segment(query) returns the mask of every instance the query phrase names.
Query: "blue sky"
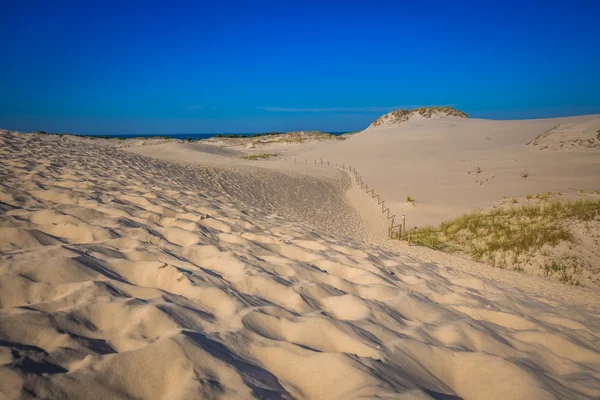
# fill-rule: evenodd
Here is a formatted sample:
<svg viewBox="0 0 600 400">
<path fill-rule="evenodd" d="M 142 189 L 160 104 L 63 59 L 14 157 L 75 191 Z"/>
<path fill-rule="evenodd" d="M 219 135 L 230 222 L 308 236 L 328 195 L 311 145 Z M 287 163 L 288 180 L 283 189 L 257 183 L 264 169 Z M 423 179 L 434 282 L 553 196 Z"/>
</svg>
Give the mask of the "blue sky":
<svg viewBox="0 0 600 400">
<path fill-rule="evenodd" d="M 505 1 L 501 2 L 395 1 L 330 2 L 325 0 L 294 2 L 272 1 L 179 1 L 159 2 L 150 1 L 6 1 L 0 7 L 0 127 L 25 131 L 38 130 L 93 134 L 239 132 L 308 129 L 335 131 L 362 129 L 379 115 L 392 109 L 432 105 L 453 105 L 473 117 L 505 119 L 600 113 L 600 1 Z"/>
</svg>

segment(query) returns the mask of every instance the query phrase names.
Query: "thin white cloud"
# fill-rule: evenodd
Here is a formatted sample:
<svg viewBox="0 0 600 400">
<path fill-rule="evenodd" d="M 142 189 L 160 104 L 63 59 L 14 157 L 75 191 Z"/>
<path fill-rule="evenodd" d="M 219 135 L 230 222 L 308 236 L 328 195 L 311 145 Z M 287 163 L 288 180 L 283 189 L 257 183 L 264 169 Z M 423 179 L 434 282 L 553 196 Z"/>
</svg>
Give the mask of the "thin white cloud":
<svg viewBox="0 0 600 400">
<path fill-rule="evenodd" d="M 353 107 L 334 107 L 312 108 L 304 108 L 282 107 L 256 107 L 256 109 L 265 111 L 274 112 L 307 112 L 311 113 L 330 112 L 383 112 L 390 111 L 395 109 L 404 108 L 414 108 L 415 106 L 405 106 L 375 106 Z"/>
<path fill-rule="evenodd" d="M 191 111 L 203 109 L 206 108 L 202 105 L 196 105 L 192 106 L 188 106 L 186 109 L 186 111 Z"/>
</svg>

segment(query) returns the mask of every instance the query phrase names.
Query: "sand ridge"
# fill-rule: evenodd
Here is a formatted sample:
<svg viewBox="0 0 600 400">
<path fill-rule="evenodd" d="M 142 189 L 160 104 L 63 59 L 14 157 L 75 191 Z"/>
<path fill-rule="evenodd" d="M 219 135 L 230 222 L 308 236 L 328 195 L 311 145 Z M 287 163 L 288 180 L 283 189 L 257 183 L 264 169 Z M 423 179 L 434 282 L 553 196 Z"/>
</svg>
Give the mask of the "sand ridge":
<svg viewBox="0 0 600 400">
<path fill-rule="evenodd" d="M 169 398 L 464 398 L 469 399 L 504 398 L 527 399 L 594 398 L 600 396 L 600 292 L 566 287 L 554 297 L 536 294 L 536 289 L 558 287 L 533 277 L 529 294 L 507 281 L 501 283 L 448 263 L 448 259 L 423 261 L 420 255 L 382 248 L 345 235 L 342 228 L 318 226 L 342 217 L 355 218 L 352 207 L 323 206 L 316 216 L 309 197 L 325 190 L 329 191 L 318 203 L 330 198 L 339 205 L 351 183 L 346 175 L 328 179 L 244 166 L 207 166 L 157 160 L 108 147 L 55 136 L 1 132 L 0 137 L 0 238 L 0 392 L 4 397 Z M 268 186 L 301 183 L 309 179 L 299 192 L 272 202 L 265 201 Z M 279 205 L 287 201 L 298 207 L 295 214 Z"/>
</svg>

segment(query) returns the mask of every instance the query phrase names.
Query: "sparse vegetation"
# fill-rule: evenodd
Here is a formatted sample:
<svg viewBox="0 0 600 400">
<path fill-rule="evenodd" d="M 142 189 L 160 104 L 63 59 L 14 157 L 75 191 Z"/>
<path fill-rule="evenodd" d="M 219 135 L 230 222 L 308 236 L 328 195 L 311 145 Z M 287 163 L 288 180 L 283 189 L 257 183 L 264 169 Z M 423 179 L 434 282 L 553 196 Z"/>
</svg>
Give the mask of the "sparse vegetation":
<svg viewBox="0 0 600 400">
<path fill-rule="evenodd" d="M 551 194 L 553 194 L 550 192 L 548 192 L 544 194 L 539 194 L 535 196 L 536 199 L 540 201 L 545 201 L 549 199 Z"/>
<path fill-rule="evenodd" d="M 269 158 L 278 156 L 278 154 L 268 153 L 264 153 L 260 154 L 257 154 L 241 157 L 242 159 L 253 160 L 269 159 Z"/>
<path fill-rule="evenodd" d="M 475 211 L 464 215 L 456 219 L 442 223 L 439 227 L 427 227 L 415 230 L 413 234 L 413 242 L 444 251 L 465 253 L 475 260 L 488 262 L 492 265 L 512 264 L 513 268 L 521 268 L 520 263 L 527 264 L 535 253 L 546 257 L 550 255 L 546 249 L 555 247 L 562 242 L 573 242 L 574 237 L 569 228 L 569 223 L 590 221 L 600 216 L 600 200 L 583 199 L 570 202 L 563 202 L 556 200 L 534 205 L 528 204 L 493 209 L 487 212 Z M 580 269 L 575 260 L 571 260 L 566 264 L 550 263 L 543 267 L 547 277 L 558 272 L 561 282 L 577 284 L 574 277 Z"/>
<path fill-rule="evenodd" d="M 406 202 L 414 205 L 415 204 L 415 200 L 410 196 L 407 196 L 406 198 Z"/>
<path fill-rule="evenodd" d="M 439 233 L 439 230 L 431 226 L 428 226 L 412 231 L 412 243 L 440 250 L 448 250 L 448 245 L 443 239 Z"/>
<path fill-rule="evenodd" d="M 552 276 L 556 274 L 560 282 L 576 285 L 580 284 L 578 279 L 576 279 L 576 275 L 579 273 L 577 260 L 572 257 L 568 257 L 558 261 L 553 261 L 544 265 L 543 270 L 546 277 Z"/>
<path fill-rule="evenodd" d="M 424 118 L 431 118 L 437 115 L 448 116 L 452 116 L 464 118 L 468 118 L 468 116 L 463 112 L 447 106 L 436 106 L 432 107 L 426 107 L 416 108 L 412 110 L 402 109 L 392 111 L 377 118 L 369 127 L 375 127 L 383 125 L 400 123 L 408 120 L 413 115 L 419 115 Z"/>
<path fill-rule="evenodd" d="M 256 139 L 251 142 L 260 144 L 271 143 L 301 143 L 307 140 L 344 140 L 347 138 L 342 135 L 338 135 L 316 131 L 298 131 L 294 132 L 272 132 L 248 134 L 240 133 L 242 134 L 218 134 L 213 137 L 216 138 L 239 139 Z"/>
<path fill-rule="evenodd" d="M 530 175 L 529 174 L 526 169 L 524 171 L 520 173 L 520 175 L 522 178 L 526 178 Z"/>
</svg>

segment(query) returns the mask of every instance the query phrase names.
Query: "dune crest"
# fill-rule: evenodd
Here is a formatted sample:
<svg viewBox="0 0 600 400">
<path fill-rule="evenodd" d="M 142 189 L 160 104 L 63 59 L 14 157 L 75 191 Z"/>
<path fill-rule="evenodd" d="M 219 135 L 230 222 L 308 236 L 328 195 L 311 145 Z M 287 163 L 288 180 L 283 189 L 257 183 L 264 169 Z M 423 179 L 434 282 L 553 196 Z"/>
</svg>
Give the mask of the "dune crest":
<svg viewBox="0 0 600 400">
<path fill-rule="evenodd" d="M 368 129 L 379 127 L 383 127 L 392 126 L 404 122 L 417 119 L 441 119 L 449 117 L 468 118 L 468 116 L 463 112 L 447 106 L 435 106 L 431 107 L 426 107 L 416 108 L 412 110 L 404 109 L 394 110 L 379 117 L 369 125 Z"/>
</svg>

